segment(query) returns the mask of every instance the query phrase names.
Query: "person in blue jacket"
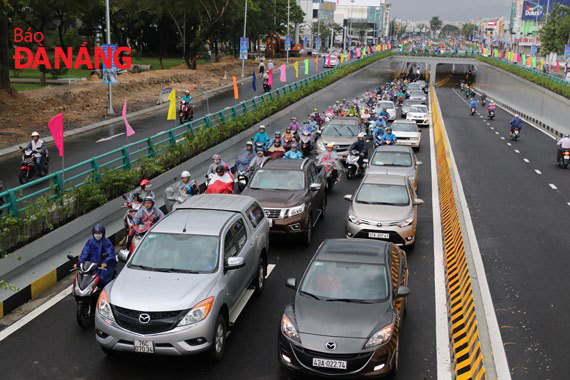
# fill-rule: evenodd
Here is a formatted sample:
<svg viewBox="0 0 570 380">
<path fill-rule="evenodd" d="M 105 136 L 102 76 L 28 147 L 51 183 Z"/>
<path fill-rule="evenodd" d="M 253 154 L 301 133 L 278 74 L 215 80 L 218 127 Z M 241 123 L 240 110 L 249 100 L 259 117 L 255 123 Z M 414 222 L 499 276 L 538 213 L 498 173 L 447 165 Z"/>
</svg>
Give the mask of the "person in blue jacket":
<svg viewBox="0 0 570 380">
<path fill-rule="evenodd" d="M 385 133 L 381 136 L 380 141 L 383 144 L 389 143 L 394 144 L 397 142 L 397 138 L 392 132 L 392 131 L 391 127 L 387 127 Z"/>
<path fill-rule="evenodd" d="M 113 279 L 113 275 L 116 265 L 116 256 L 113 244 L 111 242 L 105 235 L 105 227 L 101 224 L 95 224 L 92 229 L 92 237 L 87 242 L 83 249 L 79 258 L 78 264 L 73 267 L 86 261 L 100 264 L 100 270 L 99 274 L 100 278 L 98 287 L 101 289 Z M 109 255 L 103 260 L 101 260 L 103 253 L 107 253 Z"/>
<path fill-rule="evenodd" d="M 511 119 L 510 125 L 511 127 L 511 133 L 512 133 L 514 129 L 519 129 L 519 133 L 522 129 L 523 123 L 519 116 L 520 115 L 515 115 L 515 116 L 512 121 Z"/>
<path fill-rule="evenodd" d="M 291 145 L 291 149 L 287 152 L 285 153 L 284 158 L 287 159 L 302 159 L 303 157 L 302 152 L 297 150 L 297 145 L 298 144 L 294 143 Z"/>
<path fill-rule="evenodd" d="M 470 102 L 470 106 L 471 108 L 475 108 L 475 109 L 477 108 L 477 104 L 478 104 L 476 100 L 474 99 L 476 98 L 472 98 L 472 100 Z"/>
<path fill-rule="evenodd" d="M 374 129 L 373 130 L 372 135 L 374 139 L 374 143 L 378 146 L 381 142 L 380 138 L 384 135 L 385 131 L 384 129 L 386 126 L 385 121 L 383 124 L 381 123 L 377 120 L 374 125 L 375 125 Z"/>
<path fill-rule="evenodd" d="M 265 131 L 265 126 L 260 124 L 259 128 L 259 132 L 254 136 L 253 142 L 256 143 L 262 143 L 264 146 L 264 148 L 267 148 L 270 141 L 270 137 L 269 136 Z"/>
</svg>

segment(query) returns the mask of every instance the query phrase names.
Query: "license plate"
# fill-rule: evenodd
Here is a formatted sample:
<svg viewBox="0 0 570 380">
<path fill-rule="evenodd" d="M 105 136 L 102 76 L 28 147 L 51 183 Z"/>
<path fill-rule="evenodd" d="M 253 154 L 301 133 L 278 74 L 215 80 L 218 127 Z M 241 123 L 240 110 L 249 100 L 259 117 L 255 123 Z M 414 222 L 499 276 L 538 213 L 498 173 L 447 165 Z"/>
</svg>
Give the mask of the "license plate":
<svg viewBox="0 0 570 380">
<path fill-rule="evenodd" d="M 154 353 L 154 346 L 152 341 L 140 340 L 135 340 L 134 343 L 134 348 L 135 352 L 148 353 Z"/>
<path fill-rule="evenodd" d="M 566 160 L 570 159 L 570 156 L 565 155 L 564 158 L 564 160 Z"/>
<path fill-rule="evenodd" d="M 369 232 L 369 237 L 371 238 L 388 239 L 389 239 L 390 235 L 387 233 L 383 233 Z"/>
<path fill-rule="evenodd" d="M 337 360 L 321 359 L 317 358 L 313 358 L 313 366 L 315 367 L 330 368 L 342 370 L 346 370 L 347 368 L 347 361 Z"/>
</svg>

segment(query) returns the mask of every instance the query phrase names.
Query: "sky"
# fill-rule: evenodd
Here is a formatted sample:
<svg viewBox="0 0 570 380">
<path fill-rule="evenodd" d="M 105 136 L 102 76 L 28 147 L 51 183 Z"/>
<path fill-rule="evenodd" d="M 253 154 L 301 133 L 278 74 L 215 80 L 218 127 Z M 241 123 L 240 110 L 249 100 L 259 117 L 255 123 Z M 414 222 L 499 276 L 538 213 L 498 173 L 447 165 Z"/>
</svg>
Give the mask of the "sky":
<svg viewBox="0 0 570 380">
<path fill-rule="evenodd" d="M 392 5 L 390 17 L 391 19 L 395 18 L 411 20 L 429 20 L 433 16 L 439 16 L 441 20 L 452 21 L 465 21 L 485 17 L 491 17 L 510 16 L 511 0 L 388 0 Z M 380 4 L 380 0 L 355 0 L 354 5 L 367 5 L 372 6 Z M 350 0 L 339 0 L 340 4 L 345 4 L 350 5 Z"/>
</svg>

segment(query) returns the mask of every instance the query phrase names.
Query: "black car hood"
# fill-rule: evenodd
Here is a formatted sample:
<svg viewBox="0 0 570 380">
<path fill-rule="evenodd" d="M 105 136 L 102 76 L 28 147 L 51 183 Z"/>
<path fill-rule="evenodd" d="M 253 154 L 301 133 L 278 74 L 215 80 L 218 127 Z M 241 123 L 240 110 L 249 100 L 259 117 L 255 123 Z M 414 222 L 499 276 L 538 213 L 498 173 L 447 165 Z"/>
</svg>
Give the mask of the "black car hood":
<svg viewBox="0 0 570 380">
<path fill-rule="evenodd" d="M 302 295 L 296 295 L 294 309 L 297 328 L 300 333 L 331 336 L 332 337 L 363 338 L 367 338 L 380 328 L 392 322 L 393 312 L 389 301 L 381 303 L 368 304 L 352 303 L 333 301 L 321 301 L 306 297 Z"/>
<path fill-rule="evenodd" d="M 258 201 L 263 208 L 288 208 L 297 206 L 305 202 L 305 196 L 306 190 L 286 190 L 288 191 L 280 190 L 260 190 L 252 189 L 248 187 L 241 194 L 253 197 Z"/>
</svg>

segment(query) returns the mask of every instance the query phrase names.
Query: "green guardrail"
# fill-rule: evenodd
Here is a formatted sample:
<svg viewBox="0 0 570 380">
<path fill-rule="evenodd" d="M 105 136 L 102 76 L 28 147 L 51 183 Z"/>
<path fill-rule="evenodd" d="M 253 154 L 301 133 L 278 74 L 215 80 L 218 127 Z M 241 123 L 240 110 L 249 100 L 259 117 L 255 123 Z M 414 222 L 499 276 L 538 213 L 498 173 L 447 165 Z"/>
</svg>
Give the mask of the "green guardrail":
<svg viewBox="0 0 570 380">
<path fill-rule="evenodd" d="M 517 68 L 549 80 L 553 81 L 553 82 L 561 85 L 570 86 L 570 82 L 566 81 L 563 79 L 558 77 L 551 74 L 544 73 L 543 71 L 521 64 L 516 64 L 510 61 L 503 59 L 495 57 L 485 57 L 486 59 L 494 61 L 499 63 L 506 64 L 510 65 Z"/>
<path fill-rule="evenodd" d="M 480 54 L 476 52 L 466 52 L 461 54 L 457 53 L 436 53 L 429 51 L 412 50 L 408 51 L 398 52 L 397 55 L 409 56 L 428 57 L 439 57 L 462 58 L 474 58 Z"/>
<path fill-rule="evenodd" d="M 33 199 L 48 194 L 50 200 L 60 198 L 65 189 L 71 189 L 81 186 L 87 178 L 93 176 L 98 183 L 105 173 L 121 169 L 129 169 L 143 159 L 152 158 L 176 144 L 188 133 L 194 135 L 199 129 L 216 127 L 256 109 L 258 105 L 269 99 L 284 95 L 303 87 L 312 82 L 329 76 L 341 67 L 349 66 L 361 61 L 357 59 L 286 85 L 219 111 L 215 112 L 144 139 L 129 144 L 61 170 L 0 193 L 0 199 L 4 199 L 5 203 L 0 206 L 0 214 L 7 209 L 12 216 L 17 217 L 19 212 L 34 205 Z M 29 194 L 24 194 L 24 190 L 42 186 Z M 369 56 L 375 56 L 383 52 L 377 52 Z"/>
</svg>

